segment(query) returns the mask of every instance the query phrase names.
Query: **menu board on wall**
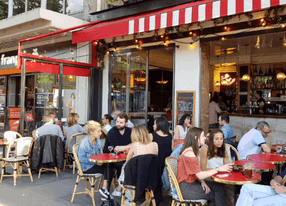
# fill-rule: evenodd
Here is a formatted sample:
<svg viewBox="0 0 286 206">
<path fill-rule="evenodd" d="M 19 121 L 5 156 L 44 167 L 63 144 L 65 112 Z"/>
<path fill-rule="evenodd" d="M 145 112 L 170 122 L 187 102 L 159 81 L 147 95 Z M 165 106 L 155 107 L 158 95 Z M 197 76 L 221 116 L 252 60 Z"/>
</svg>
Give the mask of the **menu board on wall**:
<svg viewBox="0 0 286 206">
<path fill-rule="evenodd" d="M 176 117 L 176 123 L 178 124 L 179 121 L 184 114 L 189 114 L 191 117 L 191 123 L 190 123 L 193 127 L 195 124 L 195 91 L 177 91 L 176 98 L 177 98 Z"/>
<path fill-rule="evenodd" d="M 48 103 L 50 100 L 50 98 L 52 98 L 53 94 L 47 93 L 36 93 L 36 108 L 46 108 L 48 104 Z M 50 96 L 51 94 L 51 97 Z"/>
</svg>

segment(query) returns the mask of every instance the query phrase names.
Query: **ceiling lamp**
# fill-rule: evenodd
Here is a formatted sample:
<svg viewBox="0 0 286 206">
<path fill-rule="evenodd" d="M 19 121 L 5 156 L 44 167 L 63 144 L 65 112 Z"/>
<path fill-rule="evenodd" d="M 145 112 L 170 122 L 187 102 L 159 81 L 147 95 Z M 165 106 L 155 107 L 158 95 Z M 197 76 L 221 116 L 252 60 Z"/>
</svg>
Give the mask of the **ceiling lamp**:
<svg viewBox="0 0 286 206">
<path fill-rule="evenodd" d="M 250 80 L 250 76 L 248 74 L 244 74 L 242 77 L 242 80 L 247 82 L 248 81 Z"/>
<path fill-rule="evenodd" d="M 156 83 L 161 84 L 165 84 L 169 81 L 167 80 L 163 80 L 163 68 L 162 71 L 162 77 L 161 81 L 156 81 Z"/>
<path fill-rule="evenodd" d="M 144 77 L 139 77 L 134 79 L 137 81 L 140 82 L 145 82 L 146 80 L 146 78 Z"/>
<path fill-rule="evenodd" d="M 221 85 L 225 85 L 224 86 L 228 85 L 227 80 L 226 81 L 225 79 L 221 81 Z"/>
<path fill-rule="evenodd" d="M 218 81 L 216 81 L 215 84 L 215 86 L 220 86 L 220 82 Z"/>
<path fill-rule="evenodd" d="M 75 78 L 75 76 L 71 75 L 68 76 L 68 81 L 73 82 Z"/>
<path fill-rule="evenodd" d="M 286 78 L 284 73 L 283 72 L 279 72 L 276 77 L 277 77 L 277 79 L 281 81 L 285 79 Z"/>
</svg>

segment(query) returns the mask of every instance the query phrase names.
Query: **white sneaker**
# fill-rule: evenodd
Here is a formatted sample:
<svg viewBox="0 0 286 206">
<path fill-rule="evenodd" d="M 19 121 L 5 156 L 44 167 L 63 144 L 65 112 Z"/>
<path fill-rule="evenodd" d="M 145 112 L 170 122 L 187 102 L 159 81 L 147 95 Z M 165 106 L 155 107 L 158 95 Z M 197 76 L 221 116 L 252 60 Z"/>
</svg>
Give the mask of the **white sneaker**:
<svg viewBox="0 0 286 206">
<path fill-rule="evenodd" d="M 107 197 L 111 194 L 107 191 L 109 190 L 105 190 L 101 188 L 100 187 L 99 191 L 104 198 L 109 198 Z"/>
<path fill-rule="evenodd" d="M 122 194 L 121 191 L 119 191 L 116 189 L 115 189 L 112 194 L 114 196 L 118 196 L 119 198 Z"/>
<path fill-rule="evenodd" d="M 127 198 L 124 203 L 126 205 L 132 205 L 132 204 Z"/>
</svg>

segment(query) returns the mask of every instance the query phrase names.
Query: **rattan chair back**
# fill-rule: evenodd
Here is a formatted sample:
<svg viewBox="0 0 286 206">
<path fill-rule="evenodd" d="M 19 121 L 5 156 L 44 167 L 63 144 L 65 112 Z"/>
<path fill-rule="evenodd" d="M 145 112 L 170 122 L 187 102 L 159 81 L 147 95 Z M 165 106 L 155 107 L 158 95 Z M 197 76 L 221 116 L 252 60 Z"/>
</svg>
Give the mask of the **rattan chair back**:
<svg viewBox="0 0 286 206">
<path fill-rule="evenodd" d="M 228 151 L 228 147 L 231 151 L 232 149 L 236 154 L 239 161 L 240 159 L 240 157 L 238 152 L 236 148 L 229 144 L 225 143 L 225 145 Z"/>
<path fill-rule="evenodd" d="M 73 147 L 73 153 L 74 157 L 78 170 L 79 175 L 81 175 L 82 177 L 83 173 L 82 169 L 78 156 L 79 145 L 77 142 Z"/>
</svg>

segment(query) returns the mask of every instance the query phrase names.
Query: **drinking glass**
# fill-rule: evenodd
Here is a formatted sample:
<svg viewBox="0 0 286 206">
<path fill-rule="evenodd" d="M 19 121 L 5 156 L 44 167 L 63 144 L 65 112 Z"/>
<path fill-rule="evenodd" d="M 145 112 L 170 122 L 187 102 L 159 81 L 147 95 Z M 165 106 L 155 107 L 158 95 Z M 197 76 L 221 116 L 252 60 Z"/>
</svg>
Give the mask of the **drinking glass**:
<svg viewBox="0 0 286 206">
<path fill-rule="evenodd" d="M 256 162 L 249 162 L 244 165 L 245 175 L 246 179 L 252 179 L 254 177 L 255 163 Z"/>
<path fill-rule="evenodd" d="M 108 150 L 110 151 L 110 155 L 112 155 L 112 153 L 111 153 L 114 148 L 113 146 L 108 146 Z"/>
<path fill-rule="evenodd" d="M 120 151 L 116 148 L 114 148 L 115 156 L 117 158 L 118 158 L 118 154 Z"/>
</svg>

